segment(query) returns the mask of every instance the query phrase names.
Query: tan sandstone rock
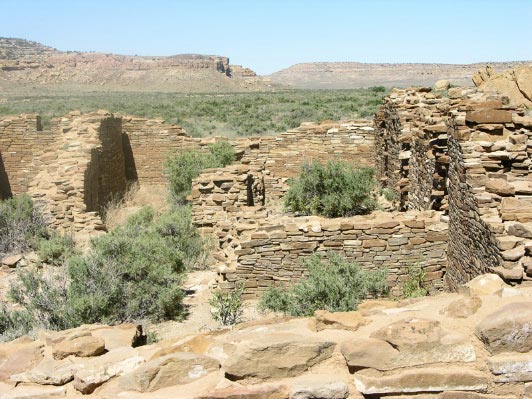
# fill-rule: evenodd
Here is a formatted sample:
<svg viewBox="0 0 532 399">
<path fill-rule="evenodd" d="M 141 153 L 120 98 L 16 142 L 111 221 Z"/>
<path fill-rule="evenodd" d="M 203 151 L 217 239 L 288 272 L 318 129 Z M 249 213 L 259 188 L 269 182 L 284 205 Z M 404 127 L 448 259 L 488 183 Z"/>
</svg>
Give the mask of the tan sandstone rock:
<svg viewBox="0 0 532 399">
<path fill-rule="evenodd" d="M 290 398 L 293 399 L 346 399 L 349 395 L 349 390 L 348 386 L 345 382 L 318 375 L 314 375 L 298 380 L 291 385 L 291 393 Z"/>
<path fill-rule="evenodd" d="M 429 347 L 438 343 L 444 335 L 439 322 L 435 320 L 416 318 L 408 318 L 394 323 L 375 331 L 371 334 L 371 338 L 377 338 L 388 342 L 401 351 L 403 347 L 409 348 L 413 346 L 419 347 Z"/>
<path fill-rule="evenodd" d="M 522 302 L 520 303 L 514 303 L 503 306 L 483 319 L 478 325 L 475 332 L 478 337 L 485 345 L 490 352 L 495 354 L 503 352 L 527 352 L 532 350 L 532 302 Z"/>
<path fill-rule="evenodd" d="M 119 380 L 119 385 L 122 389 L 135 391 L 146 392 L 153 391 L 170 386 L 179 385 L 190 383 L 209 374 L 218 370 L 220 365 L 216 360 L 209 357 L 190 353 L 181 352 L 159 358 L 151 361 L 129 373 L 123 375 Z"/>
<path fill-rule="evenodd" d="M 410 393 L 421 392 L 438 392 L 451 390 L 472 391 L 483 391 L 487 388 L 488 382 L 488 378 L 484 373 L 471 369 L 452 366 L 443 368 L 404 369 L 390 375 L 365 375 L 357 373 L 354 378 L 357 389 L 365 395 L 376 394 Z"/>
<path fill-rule="evenodd" d="M 0 349 L 0 381 L 9 379 L 10 376 L 14 374 L 20 373 L 33 368 L 43 359 L 42 350 L 42 344 L 35 342 L 33 342 L 26 345 L 16 345 L 13 351 L 8 344 L 4 344 L 2 349 Z"/>
<path fill-rule="evenodd" d="M 498 275 L 494 274 L 483 274 L 475 278 L 467 283 L 466 286 L 468 289 L 469 296 L 474 297 L 474 296 L 493 295 L 503 288 L 508 286 Z"/>
<path fill-rule="evenodd" d="M 476 313 L 483 303 L 479 297 L 473 297 L 471 298 L 466 298 L 458 299 L 452 302 L 446 307 L 442 309 L 440 313 L 449 317 L 456 318 L 466 318 Z"/>
<path fill-rule="evenodd" d="M 72 355 L 79 357 L 84 357 L 99 356 L 105 352 L 105 341 L 101 338 L 90 336 L 81 336 L 83 337 L 78 337 L 71 340 L 64 340 L 54 345 L 52 349 L 52 354 L 55 360 L 60 360 Z"/>
<path fill-rule="evenodd" d="M 41 386 L 37 387 L 33 386 L 21 386 L 1 396 L 2 399 L 54 399 L 65 398 L 67 395 L 67 391 L 65 387 L 45 387 Z"/>
<path fill-rule="evenodd" d="M 84 394 L 90 394 L 98 387 L 114 377 L 120 376 L 126 373 L 131 372 L 145 362 L 144 357 L 140 356 L 136 350 L 130 347 L 120 347 L 99 357 L 91 359 L 79 370 L 75 372 L 73 385 L 76 390 Z"/>
<path fill-rule="evenodd" d="M 312 366 L 330 357 L 334 348 L 334 343 L 291 334 L 270 334 L 257 340 L 240 345 L 223 366 L 228 379 L 235 380 L 247 379 L 252 380 L 266 380 L 274 378 L 283 378 L 296 376 L 302 373 Z"/>
<path fill-rule="evenodd" d="M 9 378 L 13 381 L 18 382 L 34 383 L 42 385 L 63 385 L 73 380 L 75 372 L 80 369 L 80 365 L 73 364 L 69 359 L 65 359 L 58 361 L 57 360 L 45 359 L 32 369 L 18 374 L 14 374 Z"/>
<path fill-rule="evenodd" d="M 435 82 L 434 89 L 437 90 L 447 90 L 449 89 L 451 85 L 449 81 L 444 79 L 442 79 Z"/>
<path fill-rule="evenodd" d="M 207 395 L 201 396 L 195 399 L 289 399 L 290 395 L 290 392 L 287 386 L 283 385 L 269 385 L 265 386 L 231 386 L 231 387 L 215 389 Z"/>
<path fill-rule="evenodd" d="M 339 329 L 352 331 L 356 331 L 363 325 L 367 324 L 367 320 L 362 316 L 360 312 L 355 311 L 349 312 L 336 312 L 332 313 L 325 310 L 319 310 L 314 313 L 314 317 L 309 320 L 309 328 L 314 331 L 320 331 L 326 329 Z"/>
</svg>

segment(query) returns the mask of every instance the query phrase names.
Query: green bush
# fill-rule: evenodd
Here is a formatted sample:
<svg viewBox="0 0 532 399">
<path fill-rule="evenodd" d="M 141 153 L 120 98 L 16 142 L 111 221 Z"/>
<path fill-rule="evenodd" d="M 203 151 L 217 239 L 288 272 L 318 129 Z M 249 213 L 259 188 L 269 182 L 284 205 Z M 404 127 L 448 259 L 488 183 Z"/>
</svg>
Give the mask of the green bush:
<svg viewBox="0 0 532 399">
<path fill-rule="evenodd" d="M 421 266 L 419 264 L 415 265 L 408 265 L 407 278 L 403 285 L 403 298 L 414 298 L 426 296 L 430 293 L 425 286 L 425 272 Z"/>
<path fill-rule="evenodd" d="M 213 318 L 221 324 L 227 326 L 237 324 L 240 320 L 243 312 L 242 305 L 242 295 L 244 288 L 244 284 L 242 283 L 232 290 L 226 291 L 219 290 L 215 292 L 209 303 L 211 304 Z"/>
<path fill-rule="evenodd" d="M 398 198 L 398 196 L 396 192 L 395 191 L 388 188 L 383 188 L 382 190 L 381 188 L 381 193 L 387 201 L 392 202 L 396 201 Z"/>
<path fill-rule="evenodd" d="M 184 204 L 191 190 L 192 180 L 198 176 L 204 169 L 224 167 L 235 161 L 235 154 L 231 145 L 226 142 L 218 142 L 209 146 L 209 152 L 204 152 L 192 151 L 180 153 L 172 157 L 167 158 L 165 162 L 164 169 L 169 181 L 171 196 L 174 202 L 178 204 Z"/>
<path fill-rule="evenodd" d="M 370 168 L 363 168 L 357 169 L 343 161 L 329 161 L 325 166 L 316 161 L 310 164 L 303 165 L 298 179 L 291 181 L 289 190 L 285 196 L 285 205 L 289 210 L 306 214 L 315 214 L 330 217 L 349 216 L 359 214 L 367 214 L 376 208 L 377 202 L 372 191 L 375 186 L 374 171 Z"/>
<path fill-rule="evenodd" d="M 34 205 L 31 197 L 25 194 L 21 194 L 12 198 L 0 201 L 0 253 L 19 252 L 25 251 L 31 249 L 35 244 L 35 242 L 38 237 L 46 235 L 46 225 L 42 214 Z"/>
<path fill-rule="evenodd" d="M 236 158 L 234 149 L 231 144 L 226 141 L 218 141 L 209 145 L 209 150 L 212 155 L 216 161 L 220 166 L 220 167 L 224 167 L 235 162 Z"/>
<path fill-rule="evenodd" d="M 9 341 L 21 336 L 29 333 L 32 329 L 32 321 L 30 315 L 25 311 L 7 309 L 6 304 L 0 304 L 0 341 Z"/>
<path fill-rule="evenodd" d="M 331 312 L 356 310 L 359 303 L 366 298 L 387 295 L 389 289 L 386 283 L 387 271 L 364 271 L 357 263 L 349 261 L 334 252 L 329 252 L 327 263 L 318 255 L 314 255 L 304 262 L 308 272 L 308 277 L 304 278 L 291 287 L 273 287 L 266 291 L 262 297 L 260 304 L 260 308 L 284 313 L 294 316 L 310 316 L 317 310 L 327 310 Z"/>
<path fill-rule="evenodd" d="M 38 240 L 37 247 L 37 253 L 42 262 L 53 265 L 62 265 L 65 261 L 67 259 L 75 253 L 74 242 L 71 236 L 63 235 L 57 233 L 53 233 L 49 238 L 42 238 Z"/>
<path fill-rule="evenodd" d="M 373 86 L 368 88 L 368 90 L 375 93 L 382 93 L 386 92 L 386 87 L 382 86 Z"/>
<path fill-rule="evenodd" d="M 24 309 L 35 326 L 54 330 L 74 327 L 87 323 L 105 323 L 109 324 L 147 320 L 154 322 L 170 319 L 179 319 L 184 315 L 182 281 L 187 265 L 192 265 L 202 252 L 202 240 L 191 224 L 189 208 L 178 208 L 158 218 L 151 207 L 145 207 L 129 218 L 125 224 L 118 227 L 109 233 L 92 240 L 87 254 L 83 256 L 71 256 L 66 263 L 66 267 L 54 269 L 53 275 L 45 275 L 40 271 L 32 269 L 19 271 L 18 278 L 10 287 L 10 298 Z"/>
</svg>

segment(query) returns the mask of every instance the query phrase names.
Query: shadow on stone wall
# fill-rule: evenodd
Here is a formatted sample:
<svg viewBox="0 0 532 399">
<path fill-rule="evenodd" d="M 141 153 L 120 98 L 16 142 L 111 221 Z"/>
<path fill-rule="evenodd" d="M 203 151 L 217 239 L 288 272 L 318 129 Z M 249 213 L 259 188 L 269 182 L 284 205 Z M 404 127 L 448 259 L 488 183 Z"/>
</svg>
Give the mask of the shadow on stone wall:
<svg viewBox="0 0 532 399">
<path fill-rule="evenodd" d="M 122 145 L 124 156 L 125 166 L 125 170 L 126 178 L 128 182 L 134 182 L 138 181 L 138 176 L 137 169 L 134 157 L 130 139 L 128 133 L 122 133 Z"/>
<path fill-rule="evenodd" d="M 0 153 L 0 199 L 4 199 L 12 197 L 11 187 L 9 181 L 7 173 L 5 169 L 4 163 Z"/>
</svg>

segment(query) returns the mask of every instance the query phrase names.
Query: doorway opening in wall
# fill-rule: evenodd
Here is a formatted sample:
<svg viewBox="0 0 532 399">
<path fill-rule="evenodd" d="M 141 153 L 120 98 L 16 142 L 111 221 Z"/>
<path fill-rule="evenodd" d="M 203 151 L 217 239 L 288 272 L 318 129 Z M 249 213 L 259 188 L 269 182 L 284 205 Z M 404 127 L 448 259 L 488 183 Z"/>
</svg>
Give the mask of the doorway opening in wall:
<svg viewBox="0 0 532 399">
<path fill-rule="evenodd" d="M 253 184 L 254 180 L 252 175 L 248 175 L 247 180 L 246 178 L 247 196 L 247 206 L 254 206 L 253 186 Z"/>
</svg>

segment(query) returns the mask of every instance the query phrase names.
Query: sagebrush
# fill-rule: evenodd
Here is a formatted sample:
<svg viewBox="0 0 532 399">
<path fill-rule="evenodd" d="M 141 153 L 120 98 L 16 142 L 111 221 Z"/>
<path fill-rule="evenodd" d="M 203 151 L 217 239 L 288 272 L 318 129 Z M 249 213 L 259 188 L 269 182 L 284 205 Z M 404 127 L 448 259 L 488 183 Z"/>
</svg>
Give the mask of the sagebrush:
<svg viewBox="0 0 532 399">
<path fill-rule="evenodd" d="M 8 328 L 12 319 L 31 320 L 31 327 L 57 330 L 75 327 L 82 324 L 99 323 L 113 324 L 148 320 L 154 322 L 171 319 L 180 319 L 186 313 L 182 301 L 184 294 L 181 285 L 185 273 L 202 256 L 203 242 L 197 230 L 192 226 L 190 209 L 186 207 L 173 208 L 169 213 L 157 216 L 151 207 L 145 207 L 130 217 L 127 222 L 108 233 L 92 240 L 87 255 L 71 255 L 65 262 L 65 267 L 49 269 L 46 273 L 34 268 L 21 269 L 9 292 L 10 299 L 21 309 L 18 313 L 5 312 L 3 319 L 0 313 L 0 322 L 4 319 L 6 335 L 15 335 L 12 328 Z"/>
<path fill-rule="evenodd" d="M 191 190 L 192 180 L 198 176 L 204 170 L 210 168 L 217 168 L 224 167 L 235 161 L 235 153 L 233 148 L 228 142 L 220 141 L 208 146 L 209 152 L 192 151 L 182 152 L 167 158 L 165 162 L 164 169 L 168 179 L 170 187 L 170 194 L 173 201 L 178 204 L 184 204 Z"/>
<path fill-rule="evenodd" d="M 0 201 L 0 255 L 12 252 L 24 252 L 34 247 L 38 239 L 47 235 L 47 230 L 44 218 L 40 210 L 35 206 L 31 197 L 26 194 L 20 194 L 20 195 Z"/>
<path fill-rule="evenodd" d="M 58 92 L 1 94 L 8 101 L 0 104 L 0 115 L 12 115 L 26 113 L 37 113 L 41 115 L 45 128 L 50 128 L 52 117 L 61 117 L 71 111 L 76 110 L 88 112 L 100 109 L 148 118 L 163 118 L 166 122 L 182 125 L 188 133 L 194 136 L 228 136 L 258 135 L 279 133 L 298 126 L 304 121 L 350 120 L 362 117 L 372 117 L 380 106 L 386 89 L 378 86 L 367 89 L 329 90 L 277 90 L 273 92 L 241 93 L 227 93 L 223 95 L 140 92 L 84 92 L 77 90 L 75 94 Z"/>
<path fill-rule="evenodd" d="M 297 212 L 309 215 L 321 215 L 329 217 L 338 217 L 369 213 L 376 208 L 377 202 L 373 191 L 375 187 L 374 170 L 370 168 L 355 168 L 351 165 L 343 161 L 329 161 L 324 165 L 317 161 L 303 164 L 298 178 L 289 182 L 290 188 L 285 197 L 285 207 L 293 212 Z"/>
<path fill-rule="evenodd" d="M 263 294 L 260 304 L 261 308 L 284 313 L 294 316 L 310 316 L 317 310 L 327 310 L 331 312 L 356 310 L 359 303 L 366 298 L 383 296 L 388 294 L 389 290 L 386 280 L 387 270 L 375 271 L 367 271 L 361 268 L 357 263 L 348 260 L 334 252 L 330 252 L 325 261 L 320 255 L 314 255 L 303 261 L 309 275 L 292 286 L 286 287 L 272 287 Z"/>
</svg>

